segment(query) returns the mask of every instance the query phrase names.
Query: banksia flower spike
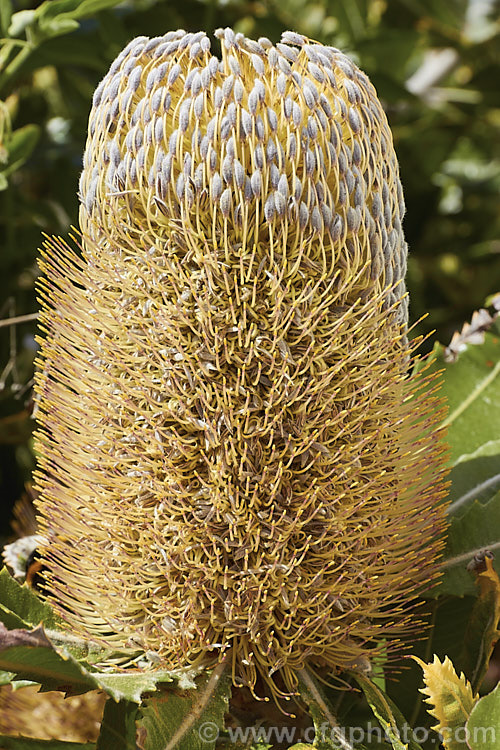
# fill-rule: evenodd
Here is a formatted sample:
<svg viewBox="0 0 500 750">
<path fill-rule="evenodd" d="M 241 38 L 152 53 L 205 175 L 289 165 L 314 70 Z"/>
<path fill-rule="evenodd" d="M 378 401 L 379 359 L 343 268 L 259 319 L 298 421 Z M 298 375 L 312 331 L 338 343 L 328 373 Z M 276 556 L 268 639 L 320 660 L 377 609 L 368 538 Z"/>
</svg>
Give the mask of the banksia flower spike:
<svg viewBox="0 0 500 750">
<path fill-rule="evenodd" d="M 397 646 L 399 637 L 414 625 L 410 607 L 423 587 L 436 580 L 443 524 L 442 452 L 435 428 L 440 417 L 436 399 L 406 374 L 414 346 L 407 343 L 406 248 L 401 223 L 405 207 L 390 130 L 371 82 L 343 53 L 287 31 L 275 47 L 266 38 L 255 42 L 227 29 L 218 32 L 223 59 L 213 56 L 205 33 L 170 32 L 156 39 L 137 38 L 120 54 L 95 92 L 80 186 L 82 257 L 54 239 L 45 248 L 40 372 L 37 382 L 39 404 L 38 485 L 50 586 L 57 607 L 74 630 L 117 646 L 138 645 L 165 666 L 214 665 L 225 656 L 232 666 L 233 683 L 254 688 L 259 675 L 278 697 L 296 689 L 298 670 L 311 663 L 341 669 L 371 654 L 379 641 Z"/>
</svg>

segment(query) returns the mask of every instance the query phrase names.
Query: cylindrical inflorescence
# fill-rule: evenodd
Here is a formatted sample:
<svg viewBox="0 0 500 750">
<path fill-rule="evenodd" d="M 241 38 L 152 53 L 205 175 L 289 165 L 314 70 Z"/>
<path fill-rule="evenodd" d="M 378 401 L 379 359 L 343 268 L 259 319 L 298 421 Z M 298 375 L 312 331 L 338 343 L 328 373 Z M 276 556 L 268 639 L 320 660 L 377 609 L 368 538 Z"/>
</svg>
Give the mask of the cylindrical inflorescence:
<svg viewBox="0 0 500 750">
<path fill-rule="evenodd" d="M 259 674 L 277 696 L 295 688 L 297 670 L 310 663 L 342 668 L 369 654 L 383 638 L 387 648 L 412 626 L 411 606 L 423 586 L 436 579 L 443 524 L 443 451 L 435 429 L 440 417 L 437 399 L 417 377 L 408 377 L 407 304 L 403 281 L 407 250 L 401 226 L 404 204 L 390 130 L 374 89 L 365 75 L 342 53 L 288 31 L 276 47 L 267 39 L 252 41 L 227 29 L 219 32 L 223 59 L 213 56 L 205 33 L 168 32 L 164 37 L 134 39 L 118 57 L 95 92 L 80 187 L 82 256 L 55 239 L 46 244 L 44 262 L 41 363 L 39 376 L 38 487 L 52 594 L 61 612 L 75 630 L 118 646 L 137 644 L 170 668 L 191 664 L 212 665 L 231 652 L 233 683 L 254 687 Z"/>
</svg>

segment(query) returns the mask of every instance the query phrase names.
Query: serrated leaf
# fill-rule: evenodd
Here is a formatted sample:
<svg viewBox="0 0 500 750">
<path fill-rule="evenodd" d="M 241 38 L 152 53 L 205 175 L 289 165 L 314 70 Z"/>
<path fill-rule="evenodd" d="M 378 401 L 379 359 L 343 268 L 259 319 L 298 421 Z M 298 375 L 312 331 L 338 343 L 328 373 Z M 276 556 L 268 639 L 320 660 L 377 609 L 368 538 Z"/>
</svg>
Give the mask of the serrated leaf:
<svg viewBox="0 0 500 750">
<path fill-rule="evenodd" d="M 473 578 L 466 570 L 467 564 L 479 550 L 500 548 L 500 494 L 498 488 L 500 481 L 500 442 L 498 428 L 500 421 L 500 320 L 493 317 L 484 309 L 474 314 L 471 324 L 466 324 L 460 334 L 456 334 L 448 349 L 437 343 L 431 357 L 430 371 L 444 369 L 442 392 L 447 399 L 449 410 L 445 423 L 448 429 L 447 440 L 450 446 L 451 481 L 449 514 L 450 522 L 444 558 L 444 574 L 440 585 L 430 592 L 430 597 L 447 593 L 460 596 L 474 592 Z"/>
<path fill-rule="evenodd" d="M 40 683 L 43 690 L 57 690 L 70 695 L 76 695 L 98 687 L 84 668 L 69 655 L 64 657 L 55 651 L 46 636 L 41 626 L 32 631 L 22 630 L 7 630 L 0 624 L 0 669 L 13 673 L 17 679 L 29 680 Z"/>
<path fill-rule="evenodd" d="M 93 743 L 81 743 L 53 740 L 42 740 L 20 737 L 11 737 L 0 735 L 0 746 L 1 750 L 96 750 L 96 745 Z"/>
<path fill-rule="evenodd" d="M 500 618 L 500 580 L 497 573 L 493 568 L 492 560 L 487 556 L 484 561 L 484 565 L 476 574 L 476 583 L 479 588 L 479 596 L 476 600 L 467 628 L 464 640 L 464 651 L 466 662 L 466 672 L 470 679 L 473 690 L 478 690 L 486 673 L 494 647 L 500 636 L 499 628 Z"/>
<path fill-rule="evenodd" d="M 41 601 L 29 587 L 22 585 L 11 576 L 5 567 L 0 572 L 0 621 L 9 629 L 35 626 L 42 624 L 47 628 L 56 628 L 61 621 L 47 603 Z"/>
<path fill-rule="evenodd" d="M 314 746 L 320 750 L 337 750 L 346 746 L 344 730 L 339 724 L 330 706 L 327 698 L 320 683 L 308 670 L 304 669 L 299 674 L 299 691 L 302 698 L 308 706 L 309 714 L 313 721 L 315 731 Z M 357 750 L 364 750 L 364 746 L 358 743 L 351 746 Z"/>
<path fill-rule="evenodd" d="M 52 37 L 64 34 L 69 33 L 79 27 L 79 20 L 91 16 L 100 11 L 117 5 L 121 0 L 47 0 L 40 5 L 36 11 L 36 16 L 41 34 L 47 37 Z"/>
<path fill-rule="evenodd" d="M 15 691 L 21 688 L 38 684 L 34 682 L 27 680 L 15 680 L 12 673 L 0 670 L 0 686 L 9 685 Z"/>
<path fill-rule="evenodd" d="M 103 690 L 116 700 L 125 700 L 136 703 L 140 703 L 144 695 L 158 690 L 159 685 L 165 685 L 169 683 L 173 683 L 177 686 L 179 679 L 179 674 L 162 670 L 157 670 L 153 671 L 141 671 L 125 673 L 95 672 L 93 671 L 88 673 L 96 687 Z"/>
<path fill-rule="evenodd" d="M 393 750 L 423 750 L 414 738 L 412 729 L 390 697 L 365 675 L 359 672 L 349 672 L 363 692 L 376 718 L 384 730 Z"/>
<path fill-rule="evenodd" d="M 105 705 L 99 736 L 97 741 L 96 750 L 109 750 L 111 747 L 114 750 L 136 750 L 136 726 L 135 722 L 137 713 L 137 705 L 127 701 L 122 701 L 116 702 L 112 699 L 108 699 Z"/>
<path fill-rule="evenodd" d="M 439 584 L 431 595 L 452 594 L 460 596 L 475 592 L 474 578 L 467 569 L 467 565 L 480 550 L 496 550 L 500 548 L 500 492 L 498 492 L 485 504 L 475 501 L 462 511 L 451 519 L 444 556 L 443 569 L 443 576 Z M 498 573 L 500 565 L 500 556 L 494 560 L 494 566 Z"/>
<path fill-rule="evenodd" d="M 224 726 L 224 715 L 227 711 L 231 688 L 230 678 L 216 669 L 210 675 L 206 674 L 199 677 L 196 682 L 197 686 L 195 690 L 185 691 L 169 691 L 162 694 L 157 694 L 146 700 L 140 707 L 137 722 L 137 739 L 138 747 L 143 750 L 213 750 L 217 739 Z"/>
<path fill-rule="evenodd" d="M 124 673 L 110 673 L 106 672 L 98 673 L 91 672 L 94 679 L 98 682 L 99 686 L 116 699 L 126 696 L 128 701 L 136 703 L 140 703 L 143 695 L 157 690 L 158 683 L 166 684 L 174 682 L 174 678 L 171 672 L 163 670 L 157 670 L 152 672 Z"/>
<path fill-rule="evenodd" d="M 465 349 L 457 354 L 456 361 L 446 362 L 446 349 L 440 344 L 435 345 L 430 371 L 444 369 L 442 393 L 446 396 L 449 409 L 445 422 L 448 427 L 447 440 L 450 447 L 450 465 L 454 466 L 465 456 L 474 453 L 482 446 L 493 441 L 498 441 L 498 426 L 500 420 L 500 325 L 498 319 L 484 335 L 484 343 L 476 344 L 472 343 L 464 344 Z"/>
<path fill-rule="evenodd" d="M 13 674 L 15 679 L 34 681 L 40 684 L 43 690 L 58 690 L 69 695 L 75 695 L 95 689 L 103 690 L 116 701 L 123 700 L 139 703 L 145 693 L 151 693 L 158 689 L 158 685 L 175 681 L 177 685 L 184 675 L 180 672 L 175 674 L 164 670 L 127 672 L 123 671 L 111 672 L 90 671 L 86 664 L 79 662 L 65 647 L 55 648 L 41 626 L 32 631 L 24 630 L 7 630 L 0 623 L 0 669 Z"/>
<path fill-rule="evenodd" d="M 61 647 L 79 661 L 84 660 L 89 663 L 102 661 L 113 652 L 103 648 L 100 644 L 76 638 L 59 629 L 63 622 L 52 609 L 48 603 L 41 600 L 32 589 L 25 584 L 21 584 L 9 574 L 8 569 L 4 568 L 0 572 L 0 621 L 9 629 L 16 629 L 29 628 L 42 624 L 46 635 L 54 648 Z"/>
<path fill-rule="evenodd" d="M 500 738 L 500 684 L 498 684 L 495 689 L 487 695 L 482 697 L 475 705 L 472 710 L 466 725 L 467 740 L 470 750 L 498 750 Z"/>
<path fill-rule="evenodd" d="M 442 663 L 435 654 L 433 663 L 427 664 L 417 657 L 413 657 L 423 669 L 425 686 L 420 692 L 427 696 L 426 703 L 430 704 L 432 708 L 427 709 L 429 714 L 439 721 L 433 728 L 442 735 L 442 739 L 445 750 L 465 750 L 466 745 L 462 741 L 463 737 L 461 733 L 471 713 L 473 707 L 479 697 L 473 694 L 472 688 L 462 672 L 459 678 L 450 660 L 447 656 Z"/>
</svg>

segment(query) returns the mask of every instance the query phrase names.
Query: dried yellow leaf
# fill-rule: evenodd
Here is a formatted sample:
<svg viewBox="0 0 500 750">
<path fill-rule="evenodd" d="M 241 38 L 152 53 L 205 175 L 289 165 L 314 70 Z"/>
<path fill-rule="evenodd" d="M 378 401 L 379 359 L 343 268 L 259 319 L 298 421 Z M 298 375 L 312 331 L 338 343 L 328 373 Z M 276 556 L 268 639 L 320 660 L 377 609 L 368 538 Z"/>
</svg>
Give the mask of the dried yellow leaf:
<svg viewBox="0 0 500 750">
<path fill-rule="evenodd" d="M 432 716 L 436 718 L 439 722 L 432 728 L 442 735 L 443 744 L 446 750 L 463 750 L 463 733 L 462 731 L 479 696 L 474 694 L 471 685 L 462 672 L 459 677 L 450 659 L 446 656 L 443 662 L 434 654 L 434 662 L 427 664 L 417 657 L 413 657 L 423 669 L 425 686 L 420 692 L 427 696 L 426 701 L 433 707 L 427 711 Z"/>
</svg>

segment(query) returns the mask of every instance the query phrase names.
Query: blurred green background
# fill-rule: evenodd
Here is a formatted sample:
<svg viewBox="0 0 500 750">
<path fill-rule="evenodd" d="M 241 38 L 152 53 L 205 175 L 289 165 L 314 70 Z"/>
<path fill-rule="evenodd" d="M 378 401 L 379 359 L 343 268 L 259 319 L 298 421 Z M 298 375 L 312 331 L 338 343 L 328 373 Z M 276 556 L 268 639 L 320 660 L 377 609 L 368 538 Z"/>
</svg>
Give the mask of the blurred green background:
<svg viewBox="0 0 500 750">
<path fill-rule="evenodd" d="M 411 252 L 408 276 L 413 321 L 428 313 L 418 332 L 437 330 L 438 339 L 447 344 L 454 330 L 490 295 L 500 290 L 500 235 L 499 231 L 500 143 L 500 3 L 493 0 L 297 0 L 246 1 L 242 0 L 51 0 L 43 2 L 0 0 L 0 319 L 28 315 L 38 309 L 34 284 L 37 274 L 36 260 L 42 233 L 67 235 L 70 225 L 77 223 L 77 187 L 92 92 L 116 55 L 131 38 L 138 35 L 154 36 L 176 28 L 211 31 L 227 24 L 251 37 L 267 36 L 277 42 L 283 30 L 292 29 L 345 50 L 370 76 L 386 109 L 394 135 L 407 203 L 405 229 Z M 35 321 L 0 326 L 0 533 L 7 533 L 11 505 L 21 494 L 34 464 L 30 442 Z"/>
</svg>

